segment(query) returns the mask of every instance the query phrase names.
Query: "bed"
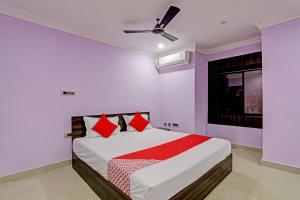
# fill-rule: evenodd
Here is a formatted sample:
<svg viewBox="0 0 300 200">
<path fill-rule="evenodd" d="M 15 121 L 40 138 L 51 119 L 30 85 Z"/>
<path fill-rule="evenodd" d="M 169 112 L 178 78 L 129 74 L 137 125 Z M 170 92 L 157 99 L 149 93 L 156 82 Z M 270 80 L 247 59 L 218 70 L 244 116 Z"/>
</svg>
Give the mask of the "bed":
<svg viewBox="0 0 300 200">
<path fill-rule="evenodd" d="M 204 199 L 232 170 L 232 166 L 231 143 L 225 140 L 214 138 L 183 153 L 174 157 L 139 170 L 130 175 L 130 197 L 119 189 L 108 180 L 108 163 L 113 157 L 144 149 L 178 139 L 183 137 L 187 134 L 154 128 L 144 130 L 144 133 L 134 132 L 126 132 L 126 124 L 122 115 L 133 115 L 136 113 L 123 113 L 119 114 L 112 114 L 106 116 L 118 116 L 120 125 L 122 130 L 122 134 L 114 135 L 107 139 L 102 137 L 92 138 L 84 138 L 86 130 L 82 116 L 72 117 L 72 124 L 73 154 L 72 165 L 74 169 L 99 197 L 103 200 L 123 200 L 128 199 L 139 200 L 170 199 L 174 200 L 183 199 Z M 144 112 L 141 114 L 146 114 L 150 120 L 150 112 Z M 89 116 L 92 117 L 100 117 L 100 115 Z"/>
</svg>

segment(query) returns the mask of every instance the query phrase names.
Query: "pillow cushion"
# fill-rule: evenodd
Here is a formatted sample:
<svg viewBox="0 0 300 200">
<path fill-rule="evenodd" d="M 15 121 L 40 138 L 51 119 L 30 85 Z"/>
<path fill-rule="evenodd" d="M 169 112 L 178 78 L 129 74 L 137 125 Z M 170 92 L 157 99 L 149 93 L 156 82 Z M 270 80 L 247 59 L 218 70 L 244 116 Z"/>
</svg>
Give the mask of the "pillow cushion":
<svg viewBox="0 0 300 200">
<path fill-rule="evenodd" d="M 84 120 L 86 128 L 86 136 L 84 137 L 96 137 L 103 136 L 97 132 L 91 129 L 96 125 L 96 124 L 99 120 L 99 118 L 91 117 L 86 117 L 85 115 Z M 118 125 L 119 119 L 118 117 L 108 117 L 108 120 L 113 123 L 113 124 Z M 121 129 L 119 125 L 116 130 L 112 133 L 112 135 L 119 134 Z"/>
<path fill-rule="evenodd" d="M 146 128 L 149 123 L 149 121 L 142 117 L 142 116 L 138 111 L 135 116 L 133 118 L 129 123 L 129 125 L 136 129 L 137 131 L 141 132 Z"/>
<path fill-rule="evenodd" d="M 93 131 L 95 131 L 100 134 L 104 137 L 107 138 L 111 136 L 116 129 L 117 129 L 118 125 L 115 124 L 110 121 L 109 120 L 106 116 L 106 115 L 103 114 L 98 121 L 92 128 Z"/>
<path fill-rule="evenodd" d="M 123 115 L 123 117 L 125 121 L 127 126 L 127 131 L 129 132 L 137 130 L 129 124 L 134 117 L 136 115 L 129 115 L 131 116 L 127 115 Z M 148 119 L 148 115 L 146 114 L 141 114 L 143 118 L 147 120 L 148 121 L 149 121 Z M 150 121 L 149 123 L 146 127 L 145 129 L 149 129 L 153 128 L 151 124 L 150 125 Z"/>
</svg>

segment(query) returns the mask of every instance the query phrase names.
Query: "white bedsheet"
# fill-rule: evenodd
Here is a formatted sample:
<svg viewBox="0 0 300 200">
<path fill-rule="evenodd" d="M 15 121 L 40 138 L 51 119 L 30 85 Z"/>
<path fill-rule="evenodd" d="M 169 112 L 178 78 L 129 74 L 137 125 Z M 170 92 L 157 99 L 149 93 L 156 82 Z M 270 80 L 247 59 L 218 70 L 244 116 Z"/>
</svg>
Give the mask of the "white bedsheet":
<svg viewBox="0 0 300 200">
<path fill-rule="evenodd" d="M 231 145 L 229 141 L 221 139 L 213 138 L 212 139 L 194 147 L 183 153 L 166 160 L 139 170 L 130 175 L 130 191 L 132 200 L 163 200 L 171 198 L 175 194 L 195 181 L 199 178 L 215 165 L 226 158 L 231 152 Z M 78 138 L 73 141 L 73 151 L 77 156 L 105 178 L 107 179 L 107 167 L 108 161 L 115 157 L 140 150 L 161 144 L 186 136 L 187 134 L 152 128 L 154 129 L 148 129 L 141 133 L 137 132 L 125 132 L 121 134 L 114 135 L 107 139 L 102 137 L 90 138 Z"/>
</svg>

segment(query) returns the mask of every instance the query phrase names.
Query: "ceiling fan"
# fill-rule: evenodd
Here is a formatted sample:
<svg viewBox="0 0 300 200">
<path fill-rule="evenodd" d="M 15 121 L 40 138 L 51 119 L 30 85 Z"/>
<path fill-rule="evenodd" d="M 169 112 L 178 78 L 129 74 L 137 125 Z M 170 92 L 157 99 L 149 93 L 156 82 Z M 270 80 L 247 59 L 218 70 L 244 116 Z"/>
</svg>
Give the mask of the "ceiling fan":
<svg viewBox="0 0 300 200">
<path fill-rule="evenodd" d="M 165 28 L 170 22 L 178 13 L 180 10 L 179 8 L 174 6 L 170 6 L 170 7 L 165 15 L 161 21 L 160 20 L 159 18 L 156 19 L 157 23 L 154 28 L 155 29 L 149 30 L 124 30 L 124 33 L 128 34 L 129 33 L 149 33 L 151 32 L 155 34 L 159 34 L 164 37 L 171 41 L 175 41 L 179 39 L 178 38 L 165 32 Z"/>
</svg>

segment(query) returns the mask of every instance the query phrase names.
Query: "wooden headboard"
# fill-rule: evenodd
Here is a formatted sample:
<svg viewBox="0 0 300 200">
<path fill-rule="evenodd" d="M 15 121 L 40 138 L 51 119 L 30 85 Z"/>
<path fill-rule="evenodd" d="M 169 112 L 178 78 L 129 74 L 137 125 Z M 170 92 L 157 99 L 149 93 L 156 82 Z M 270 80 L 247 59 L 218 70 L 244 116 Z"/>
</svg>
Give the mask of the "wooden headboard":
<svg viewBox="0 0 300 200">
<path fill-rule="evenodd" d="M 72 135 L 71 133 L 72 139 L 83 137 L 86 135 L 86 129 L 85 124 L 83 118 L 84 116 L 75 116 L 73 117 L 72 118 Z M 107 117 L 113 117 L 118 116 L 119 118 L 119 124 L 121 128 L 121 131 L 126 131 L 127 129 L 126 123 L 123 117 L 123 115 L 134 115 L 137 113 L 120 113 L 116 114 L 106 114 Z M 148 120 L 150 120 L 150 112 L 141 112 L 139 113 L 148 115 Z M 92 117 L 99 118 L 102 116 L 100 115 L 87 115 L 85 116 Z"/>
</svg>

